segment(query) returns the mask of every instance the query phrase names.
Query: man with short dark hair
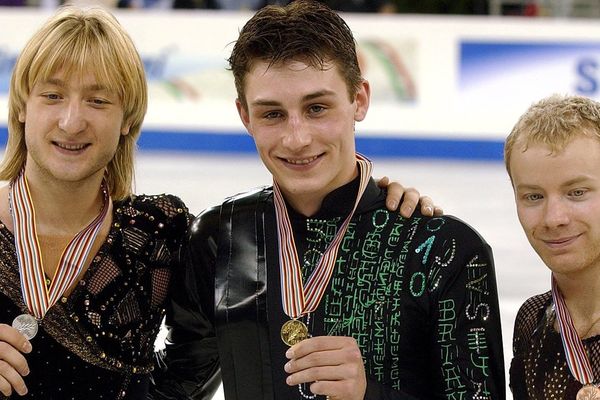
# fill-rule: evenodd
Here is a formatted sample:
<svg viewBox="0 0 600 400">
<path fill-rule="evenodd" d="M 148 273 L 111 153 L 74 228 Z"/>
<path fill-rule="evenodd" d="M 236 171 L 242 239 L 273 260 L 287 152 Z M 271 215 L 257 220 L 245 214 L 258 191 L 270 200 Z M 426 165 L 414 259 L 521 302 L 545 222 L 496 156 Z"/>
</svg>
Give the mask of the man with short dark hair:
<svg viewBox="0 0 600 400">
<path fill-rule="evenodd" d="M 491 249 L 472 227 L 453 217 L 426 217 L 418 213 L 408 219 L 385 208 L 385 190 L 379 189 L 371 178 L 371 162 L 355 151 L 355 123 L 364 120 L 369 106 L 370 85 L 361 75 L 351 30 L 337 13 L 315 1 L 295 1 L 285 7 L 269 6 L 256 13 L 242 29 L 229 60 L 238 92 L 237 107 L 242 122 L 254 140 L 262 161 L 273 176 L 273 186 L 231 197 L 221 205 L 205 211 L 194 221 L 183 255 L 188 267 L 184 280 L 187 290 L 175 293 L 166 318 L 169 334 L 163 360 L 175 398 L 203 398 L 200 389 L 214 365 L 220 363 L 226 399 L 504 399 L 505 387 L 499 309 Z"/>
</svg>

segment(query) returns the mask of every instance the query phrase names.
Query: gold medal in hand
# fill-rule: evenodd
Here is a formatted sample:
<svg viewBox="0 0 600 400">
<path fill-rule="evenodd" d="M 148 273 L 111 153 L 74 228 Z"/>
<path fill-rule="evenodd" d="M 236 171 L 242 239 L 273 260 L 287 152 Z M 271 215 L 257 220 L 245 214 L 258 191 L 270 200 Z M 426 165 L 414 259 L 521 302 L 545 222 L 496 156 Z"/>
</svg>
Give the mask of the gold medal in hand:
<svg viewBox="0 0 600 400">
<path fill-rule="evenodd" d="M 281 337 L 283 342 L 290 347 L 299 342 L 307 338 L 308 338 L 308 328 L 303 322 L 296 319 L 293 319 L 286 322 L 282 325 L 281 332 Z"/>
</svg>

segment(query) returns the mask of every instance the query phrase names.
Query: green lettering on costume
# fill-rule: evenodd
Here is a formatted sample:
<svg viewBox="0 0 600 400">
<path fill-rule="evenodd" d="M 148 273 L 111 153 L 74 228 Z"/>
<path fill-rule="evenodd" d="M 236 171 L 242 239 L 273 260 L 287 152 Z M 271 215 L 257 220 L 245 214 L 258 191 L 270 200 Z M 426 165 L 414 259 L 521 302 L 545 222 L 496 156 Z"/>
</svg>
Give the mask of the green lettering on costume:
<svg viewBox="0 0 600 400">
<path fill-rule="evenodd" d="M 434 217 L 429 220 L 426 225 L 426 229 L 431 232 L 435 232 L 439 230 L 445 223 L 446 222 L 444 218 L 440 217 Z"/>
<path fill-rule="evenodd" d="M 461 392 L 454 392 L 453 389 L 462 389 L 466 386 L 462 382 L 456 366 L 452 366 L 444 369 L 444 378 L 446 385 L 446 392 L 459 393 Z M 463 397 L 458 397 L 461 398 Z"/>
<path fill-rule="evenodd" d="M 455 347 L 452 345 L 448 344 L 445 344 L 441 345 L 441 350 L 443 363 L 442 364 L 443 367 L 451 365 L 453 365 L 454 360 L 454 356 L 451 351 Z"/>
<path fill-rule="evenodd" d="M 430 251 L 432 246 L 435 241 L 435 235 L 430 237 L 427 240 L 421 244 L 415 249 L 415 253 L 419 254 L 424 248 L 425 250 L 422 260 L 422 264 L 425 265 L 427 262 Z"/>
<path fill-rule="evenodd" d="M 414 238 L 420 228 L 419 219 L 403 220 L 394 213 L 379 210 L 367 215 L 355 215 L 342 241 L 337 257 L 330 288 L 323 298 L 325 312 L 323 324 L 324 331 L 331 335 L 350 336 L 354 337 L 363 353 L 369 355 L 365 360 L 365 369 L 367 373 L 378 380 L 390 382 L 395 389 L 400 389 L 400 346 L 401 340 L 400 327 L 403 322 L 400 313 L 403 299 L 405 263 L 408 255 L 414 248 Z M 333 237 L 326 221 L 313 222 L 311 238 L 305 251 L 311 250 L 313 254 L 323 253 Z M 426 276 L 422 273 L 412 279 L 413 290 L 418 290 L 421 296 L 426 288 Z"/>
<path fill-rule="evenodd" d="M 476 368 L 480 370 L 484 377 L 490 376 L 489 375 L 489 357 L 487 356 L 479 355 L 479 356 L 471 354 L 471 364 Z"/>
<path fill-rule="evenodd" d="M 388 211 L 386 210 L 377 210 L 373 213 L 372 220 L 373 227 L 380 230 L 386 227 L 386 226 L 389 221 L 390 216 Z"/>
<path fill-rule="evenodd" d="M 424 293 L 426 286 L 426 278 L 424 272 L 415 272 L 411 277 L 409 288 L 411 293 L 415 297 L 420 297 Z"/>
<path fill-rule="evenodd" d="M 447 394 L 448 398 L 448 400 L 462 400 L 466 398 L 466 391 L 462 391 L 458 392 L 454 392 Z"/>
</svg>

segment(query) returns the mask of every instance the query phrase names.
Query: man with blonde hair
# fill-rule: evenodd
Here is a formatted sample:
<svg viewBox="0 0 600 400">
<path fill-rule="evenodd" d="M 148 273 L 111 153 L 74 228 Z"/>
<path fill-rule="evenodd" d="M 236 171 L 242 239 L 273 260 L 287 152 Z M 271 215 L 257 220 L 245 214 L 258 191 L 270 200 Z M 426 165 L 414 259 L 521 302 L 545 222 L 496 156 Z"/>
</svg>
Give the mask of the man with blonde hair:
<svg viewBox="0 0 600 400">
<path fill-rule="evenodd" d="M 530 298 L 521 307 L 516 318 L 513 343 L 514 356 L 510 371 L 510 384 L 515 400 L 560 398 L 566 400 L 600 398 L 599 380 L 600 376 L 600 103 L 581 96 L 564 96 L 554 95 L 534 103 L 519 119 L 506 141 L 505 148 L 506 167 L 512 183 L 519 220 L 530 243 L 551 272 L 550 291 Z"/>
<path fill-rule="evenodd" d="M 3 163 L 0 167 L 0 179 L 10 182 L 0 189 L 0 373 L 0 397 L 15 393 L 43 399 L 144 399 L 149 385 L 149 373 L 153 367 L 153 346 L 162 318 L 176 251 L 188 225 L 189 215 L 183 203 L 174 196 L 134 196 L 132 190 L 135 145 L 147 107 L 147 87 L 142 62 L 131 39 L 112 15 L 100 9 L 68 8 L 58 10 L 25 45 L 16 63 L 10 85 L 9 116 L 9 138 Z"/>
</svg>

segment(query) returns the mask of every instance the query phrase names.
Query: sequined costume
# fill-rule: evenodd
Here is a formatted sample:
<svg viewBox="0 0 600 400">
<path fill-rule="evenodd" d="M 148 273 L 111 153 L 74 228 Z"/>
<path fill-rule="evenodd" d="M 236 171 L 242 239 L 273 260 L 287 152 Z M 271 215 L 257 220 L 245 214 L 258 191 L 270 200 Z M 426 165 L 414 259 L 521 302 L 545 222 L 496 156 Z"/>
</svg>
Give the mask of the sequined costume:
<svg viewBox="0 0 600 400">
<path fill-rule="evenodd" d="M 385 209 L 385 193 L 371 180 L 343 239 L 329 286 L 317 310 L 304 319 L 312 335 L 354 336 L 361 349 L 368 378 L 366 399 L 505 399 L 505 384 L 500 322 L 494 267 L 490 248 L 476 232 L 458 219 L 448 216 L 432 218 L 417 214 L 408 220 Z M 187 253 L 187 290 L 175 293 L 165 321 L 171 332 L 162 359 L 167 370 L 156 372 L 158 385 L 170 391 L 171 399 L 195 398 L 193 388 L 202 384 L 204 377 L 196 373 L 214 362 L 220 362 L 226 400 L 295 399 L 312 398 L 308 387 L 286 386 L 284 367 L 286 346 L 280 338 L 280 327 L 289 319 L 282 310 L 275 216 L 271 187 L 251 193 L 231 198 L 220 206 L 206 211 L 193 222 Z M 356 180 L 328 194 L 316 215 L 306 219 L 288 207 L 305 280 L 353 205 L 359 184 Z M 218 343 L 218 352 L 207 352 Z"/>
<path fill-rule="evenodd" d="M 164 315 L 164 309 L 178 247 L 190 220 L 186 207 L 177 197 L 166 195 L 154 196 L 136 196 L 114 203 L 112 225 L 106 239 L 75 289 L 68 297 L 64 297 L 50 309 L 40 324 L 40 330 L 31 341 L 33 349 L 26 357 L 31 373 L 24 377 L 29 393 L 22 399 L 64 400 L 123 399 L 146 399 L 149 383 L 149 373 L 153 367 L 154 342 Z M 0 314 L 2 323 L 10 324 L 17 315 L 28 312 L 22 298 L 13 234 L 0 224 L 0 251 L 2 255 L 0 263 Z"/>
<path fill-rule="evenodd" d="M 516 318 L 513 339 L 513 351 L 514 355 L 510 369 L 510 386 L 514 400 L 531 399 L 549 399 L 574 400 L 582 384 L 574 379 L 568 367 L 562 342 L 560 335 L 554 327 L 556 316 L 553 306 L 551 291 L 528 299 L 521 307 Z M 600 335 L 588 338 L 582 341 L 587 353 L 595 377 L 600 377 Z"/>
</svg>

